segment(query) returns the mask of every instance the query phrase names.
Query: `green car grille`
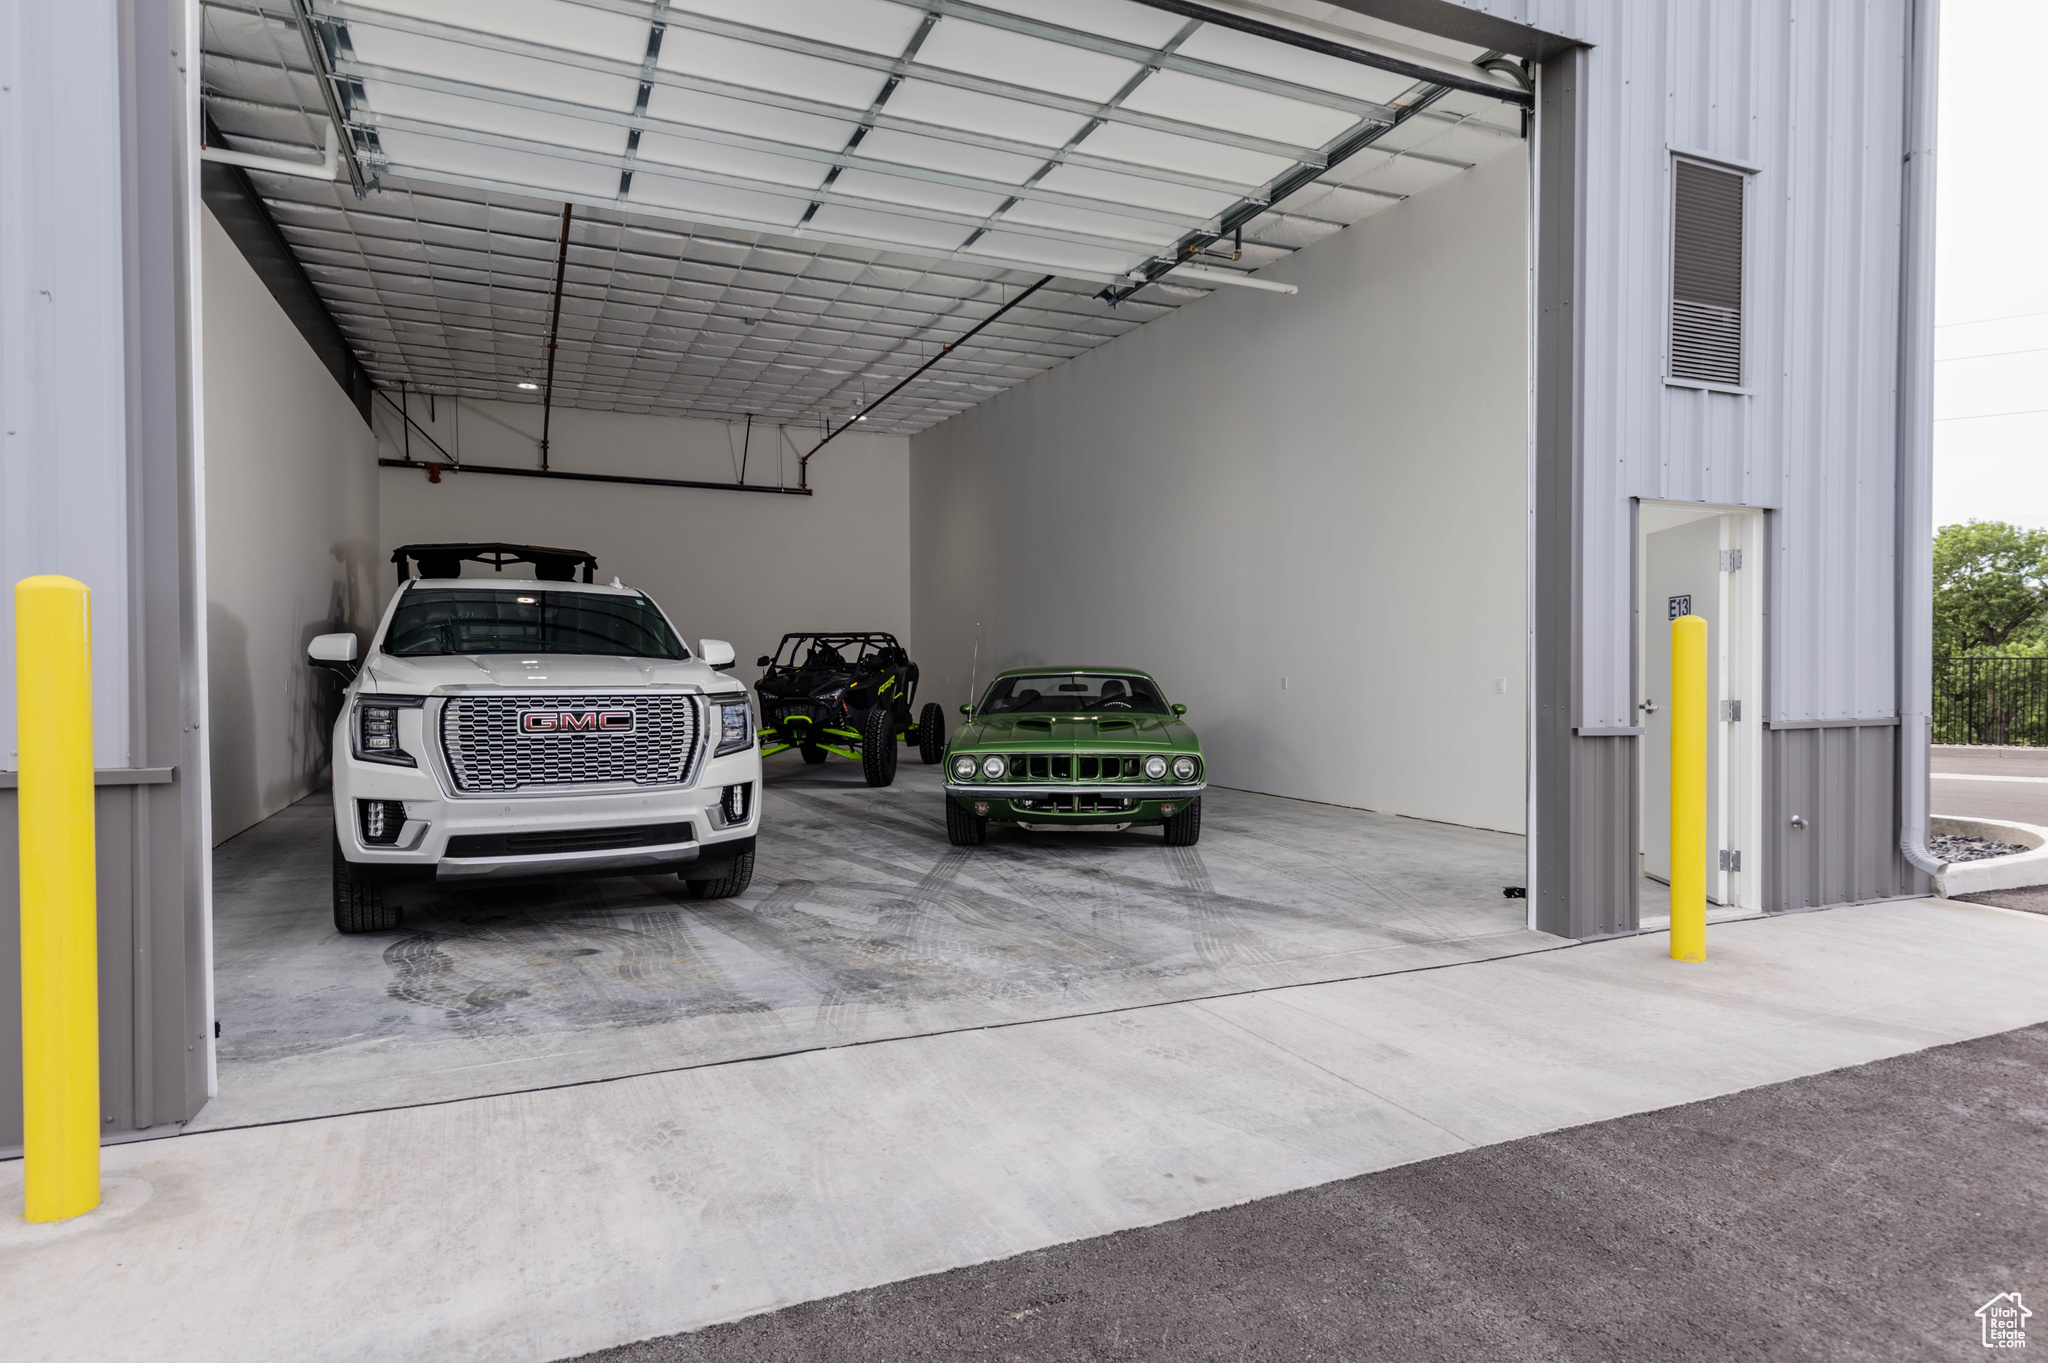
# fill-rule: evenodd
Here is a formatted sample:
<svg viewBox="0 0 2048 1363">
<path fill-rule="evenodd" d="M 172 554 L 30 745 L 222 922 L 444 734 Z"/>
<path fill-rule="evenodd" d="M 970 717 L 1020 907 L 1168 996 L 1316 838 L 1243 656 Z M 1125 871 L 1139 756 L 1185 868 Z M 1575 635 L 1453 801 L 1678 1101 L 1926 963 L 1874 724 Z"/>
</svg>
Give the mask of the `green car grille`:
<svg viewBox="0 0 2048 1363">
<path fill-rule="evenodd" d="M 1090 781 L 1142 779 L 1142 757 L 1111 755 L 1020 755 L 1008 758 L 1007 780 L 1067 780 Z"/>
</svg>

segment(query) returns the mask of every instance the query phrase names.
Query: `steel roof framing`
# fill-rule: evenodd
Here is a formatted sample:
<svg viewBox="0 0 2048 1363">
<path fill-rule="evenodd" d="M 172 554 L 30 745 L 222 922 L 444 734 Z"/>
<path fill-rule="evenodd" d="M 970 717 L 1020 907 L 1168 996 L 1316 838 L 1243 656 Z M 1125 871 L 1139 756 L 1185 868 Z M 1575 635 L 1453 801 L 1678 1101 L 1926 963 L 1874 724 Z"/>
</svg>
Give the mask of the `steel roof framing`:
<svg viewBox="0 0 2048 1363">
<path fill-rule="evenodd" d="M 1417 170 L 1323 178 L 1328 169 L 1431 111 L 1445 86 L 1417 85 L 1388 105 L 1187 56 L 1180 46 L 1225 11 L 1187 13 L 1173 33 L 1134 43 L 967 0 L 887 0 L 921 16 L 890 29 L 898 50 L 878 53 L 638 0 L 565 0 L 563 4 L 646 20 L 645 45 L 625 59 L 630 32 L 609 36 L 606 56 L 496 31 L 485 20 L 444 22 L 343 0 L 303 0 L 321 33 L 323 62 L 304 67 L 277 44 L 298 22 L 277 0 L 202 0 L 209 18 L 204 87 L 239 145 L 292 147 L 304 136 L 280 115 L 311 117 L 314 96 L 341 106 L 347 137 L 388 191 L 351 204 L 329 186 L 258 175 L 262 193 L 340 326 L 378 381 L 496 399 L 545 361 L 552 267 L 564 270 L 554 399 L 566 405 L 844 425 L 879 390 L 891 397 L 862 430 L 915 432 L 1213 288 L 1161 276 L 1189 251 L 1242 228 L 1245 271 L 1281 257 L 1408 193 Z M 660 67 L 670 29 L 709 34 L 882 75 L 863 106 L 800 95 Z M 1342 110 L 1349 125 L 1317 147 L 1129 108 L 1125 101 L 1161 71 L 1255 91 L 1318 111 Z M 991 77 L 944 68 L 923 39 L 955 24 L 976 25 L 1129 63 L 1129 75 L 1076 95 L 1033 88 L 1026 62 Z M 630 81 L 631 105 L 559 88 L 547 93 L 476 79 L 458 57 L 355 55 L 354 39 L 371 27 Z M 907 79 L 1074 114 L 1059 146 L 996 124 L 965 128 L 889 112 Z M 1219 149 L 1206 174 L 1086 150 L 1106 124 L 1146 129 Z M 790 207 L 702 212 L 633 197 L 647 176 L 761 196 Z M 650 100 L 662 88 L 830 121 L 823 137 Z M 1409 135 L 1389 149 L 1430 179 L 1471 164 Z M 406 104 L 380 108 L 379 90 L 403 88 L 474 103 L 474 115 Z M 696 167 L 651 160 L 645 134 L 697 144 L 712 158 Z M 1261 184 L 1227 178 L 1232 149 L 1254 151 L 1284 168 Z M 553 159 L 562 172 L 485 169 L 486 148 Z M 939 154 L 934 142 L 1018 159 L 1002 167 Z M 513 133 L 492 107 L 564 122 Z M 886 235 L 892 218 L 910 235 L 961 243 L 947 250 Z M 880 132 L 930 140 L 923 152 L 869 140 Z M 398 134 L 436 139 L 446 155 L 415 155 Z M 565 258 L 556 228 L 564 203 L 577 207 Z M 1139 266 L 1081 269 L 1085 251 Z M 980 197 L 981 203 L 917 193 L 913 184 Z M 1088 214 L 1070 230 L 1045 214 Z M 1478 159 L 1469 138 L 1441 149 Z M 601 187 L 578 165 L 617 173 Z M 1490 104 L 1515 102 L 1477 79 Z M 1016 291 L 1050 272 L 1027 299 Z M 1092 177 L 1061 182 L 1063 167 Z"/>
</svg>

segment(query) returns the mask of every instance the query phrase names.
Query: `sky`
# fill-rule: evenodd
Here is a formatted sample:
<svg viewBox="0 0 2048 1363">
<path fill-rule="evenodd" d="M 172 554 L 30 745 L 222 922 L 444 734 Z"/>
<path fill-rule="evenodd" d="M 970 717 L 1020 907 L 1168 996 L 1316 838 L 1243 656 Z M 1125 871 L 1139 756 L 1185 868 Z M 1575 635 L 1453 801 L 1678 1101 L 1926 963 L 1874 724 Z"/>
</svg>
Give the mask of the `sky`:
<svg viewBox="0 0 2048 1363">
<path fill-rule="evenodd" d="M 1976 518 L 2048 529 L 2048 175 L 2043 174 L 2041 145 L 2033 139 L 2033 81 L 2012 65 L 2016 55 L 2048 50 L 2048 0 L 1944 0 L 1939 107 L 1934 508 L 1936 526 Z"/>
</svg>

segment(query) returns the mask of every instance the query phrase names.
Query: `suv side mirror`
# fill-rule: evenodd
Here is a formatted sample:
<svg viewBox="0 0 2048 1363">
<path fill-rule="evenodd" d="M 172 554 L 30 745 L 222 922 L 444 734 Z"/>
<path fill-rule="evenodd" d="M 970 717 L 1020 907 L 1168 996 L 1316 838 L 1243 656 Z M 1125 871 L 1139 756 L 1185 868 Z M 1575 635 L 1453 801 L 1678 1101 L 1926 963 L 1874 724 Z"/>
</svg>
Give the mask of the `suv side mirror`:
<svg viewBox="0 0 2048 1363">
<path fill-rule="evenodd" d="M 971 703 L 963 703 L 960 707 L 960 713 L 965 716 L 971 716 L 973 713 L 973 707 Z"/>
<path fill-rule="evenodd" d="M 717 671 L 732 667 L 736 661 L 736 652 L 729 642 L 713 639 L 701 639 L 699 643 L 698 652 L 705 664 Z"/>
<path fill-rule="evenodd" d="M 1188 707 L 1184 704 L 1177 703 L 1170 706 L 1172 713 L 1177 717 L 1184 716 L 1187 712 Z"/>
<path fill-rule="evenodd" d="M 345 681 L 352 681 L 357 674 L 358 640 L 354 633 L 332 633 L 317 636 L 309 643 L 307 653 L 309 665 L 338 673 Z"/>
<path fill-rule="evenodd" d="M 763 655 L 757 658 L 756 666 L 763 668 L 769 668 L 772 664 L 772 660 L 768 655 Z"/>
</svg>

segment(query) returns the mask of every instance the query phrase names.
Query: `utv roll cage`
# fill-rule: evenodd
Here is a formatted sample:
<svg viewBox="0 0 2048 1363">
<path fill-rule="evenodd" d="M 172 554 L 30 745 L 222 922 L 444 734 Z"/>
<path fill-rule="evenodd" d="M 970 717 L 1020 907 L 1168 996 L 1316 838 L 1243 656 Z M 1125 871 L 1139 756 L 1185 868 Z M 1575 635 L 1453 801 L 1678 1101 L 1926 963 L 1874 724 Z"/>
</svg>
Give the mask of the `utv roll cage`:
<svg viewBox="0 0 2048 1363">
<path fill-rule="evenodd" d="M 417 567 L 416 575 L 424 579 L 459 578 L 462 562 L 484 563 L 500 573 L 508 563 L 525 562 L 533 566 L 535 580 L 575 582 L 577 568 L 582 568 L 581 582 L 593 583 L 597 562 L 593 555 L 581 550 L 522 545 L 494 542 L 474 543 L 420 544 L 400 546 L 391 556 L 400 583 L 409 580 L 408 562 Z"/>
<path fill-rule="evenodd" d="M 880 666 L 907 663 L 907 654 L 893 635 L 886 633 L 796 633 L 784 635 L 775 654 L 758 658 L 757 665 L 769 670 L 763 677 L 827 668 L 859 669 L 871 661 Z"/>
</svg>

